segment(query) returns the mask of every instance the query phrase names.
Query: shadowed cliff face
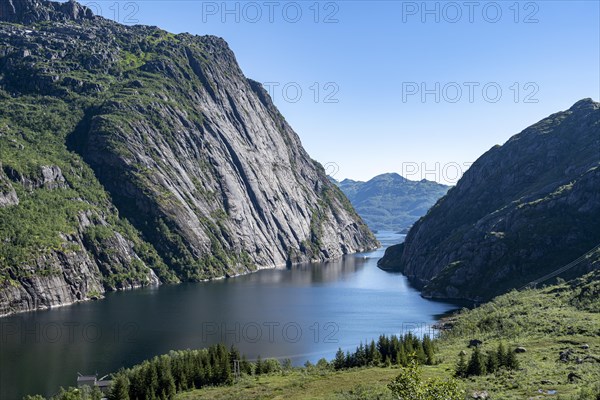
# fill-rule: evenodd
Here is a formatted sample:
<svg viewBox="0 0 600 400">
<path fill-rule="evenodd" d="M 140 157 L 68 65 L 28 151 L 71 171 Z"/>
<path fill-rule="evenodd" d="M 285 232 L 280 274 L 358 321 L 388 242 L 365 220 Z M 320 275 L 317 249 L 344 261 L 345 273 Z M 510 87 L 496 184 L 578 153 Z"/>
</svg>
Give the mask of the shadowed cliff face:
<svg viewBox="0 0 600 400">
<path fill-rule="evenodd" d="M 0 27 L 0 108 L 1 145 L 0 212 L 6 216 L 0 226 L 5 245 L 0 250 L 0 314 L 72 302 L 116 288 L 151 284 L 158 277 L 164 281 L 209 279 L 313 260 L 323 260 L 376 247 L 376 240 L 339 189 L 329 182 L 322 167 L 306 154 L 297 135 L 280 114 L 261 85 L 245 78 L 225 40 L 211 36 L 173 35 L 152 26 L 126 27 L 95 16 L 74 2 L 62 4 L 33 0 L 3 2 Z M 37 240 L 21 240 L 24 233 L 35 232 L 36 218 L 42 219 Z M 79 257 L 70 276 L 61 257 Z M 45 209 L 51 196 L 52 209 Z"/>
<path fill-rule="evenodd" d="M 600 104 L 588 99 L 578 102 L 568 110 L 554 114 L 514 136 L 502 146 L 495 146 L 476 161 L 463 177 L 410 231 L 404 244 L 390 248 L 380 263 L 381 268 L 402 271 L 415 283 L 423 287 L 425 296 L 452 298 L 487 299 L 537 278 L 581 256 L 600 242 L 600 141 Z"/>
</svg>

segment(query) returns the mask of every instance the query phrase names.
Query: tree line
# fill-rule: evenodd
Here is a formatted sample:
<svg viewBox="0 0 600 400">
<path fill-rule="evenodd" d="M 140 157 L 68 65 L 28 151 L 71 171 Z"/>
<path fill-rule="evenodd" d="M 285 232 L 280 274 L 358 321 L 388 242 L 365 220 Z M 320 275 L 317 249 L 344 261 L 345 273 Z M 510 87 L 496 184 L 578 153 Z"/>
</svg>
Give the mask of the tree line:
<svg viewBox="0 0 600 400">
<path fill-rule="evenodd" d="M 251 362 L 234 347 L 228 348 L 221 343 L 204 349 L 175 351 L 145 361 L 128 369 L 123 369 L 112 375 L 112 386 L 108 396 L 109 400 L 170 400 L 179 392 L 211 386 L 231 385 L 234 380 L 234 364 L 239 363 L 239 373 L 247 375 L 259 375 L 280 372 L 285 369 L 291 369 L 291 360 L 287 359 L 281 363 L 275 359 L 263 359 L 259 356 L 255 362 Z M 413 362 L 430 365 L 434 363 L 434 344 L 430 337 L 425 335 L 422 339 L 411 333 L 401 336 L 380 336 L 376 343 L 373 339 L 367 346 L 361 343 L 354 352 L 343 352 L 340 348 L 331 362 L 323 359 L 317 363 L 317 368 L 332 368 L 337 370 L 365 366 L 387 366 L 392 365 L 409 366 Z M 101 394 L 97 388 L 87 388 L 91 390 L 63 389 L 50 400 L 100 400 Z M 27 396 L 24 400 L 46 400 L 41 396 Z M 307 363 L 305 368 L 311 368 L 313 364 Z"/>
<path fill-rule="evenodd" d="M 434 365 L 435 361 L 434 356 L 435 350 L 433 342 L 427 334 L 421 339 L 412 333 L 408 333 L 403 336 L 392 335 L 390 336 L 381 335 L 377 342 L 373 341 L 366 345 L 360 344 L 353 353 L 348 351 L 345 353 L 339 348 L 332 363 L 334 368 L 338 370 L 356 367 L 384 365 L 399 365 L 405 367 L 409 365 L 413 356 L 418 364 Z"/>
<path fill-rule="evenodd" d="M 514 351 L 506 350 L 501 342 L 496 351 L 487 351 L 484 355 L 480 350 L 479 346 L 475 346 L 468 361 L 466 359 L 466 354 L 463 350 L 459 355 L 459 359 L 455 371 L 455 376 L 462 378 L 484 375 L 492 373 L 502 368 L 510 370 L 515 370 L 519 368 L 519 364 Z"/>
</svg>

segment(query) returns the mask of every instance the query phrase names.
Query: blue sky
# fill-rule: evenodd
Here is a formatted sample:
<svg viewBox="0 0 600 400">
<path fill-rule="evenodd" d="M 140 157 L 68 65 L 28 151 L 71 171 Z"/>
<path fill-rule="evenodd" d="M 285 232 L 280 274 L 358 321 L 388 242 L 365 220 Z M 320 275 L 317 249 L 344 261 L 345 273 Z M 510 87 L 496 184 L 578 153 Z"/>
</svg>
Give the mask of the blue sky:
<svg viewBox="0 0 600 400">
<path fill-rule="evenodd" d="M 399 1 L 269 1 L 245 2 L 152 0 L 132 2 L 112 1 L 83 1 L 106 17 L 130 24 L 134 22 L 157 26 L 175 33 L 211 34 L 226 38 L 246 76 L 270 85 L 276 104 L 300 137 L 310 155 L 325 165 L 337 179 L 350 178 L 364 180 L 384 172 L 399 172 L 411 179 L 428 179 L 454 184 L 457 175 L 485 151 L 553 112 L 567 109 L 580 98 L 591 97 L 598 102 L 600 94 L 600 1 L 403 2 Z"/>
</svg>

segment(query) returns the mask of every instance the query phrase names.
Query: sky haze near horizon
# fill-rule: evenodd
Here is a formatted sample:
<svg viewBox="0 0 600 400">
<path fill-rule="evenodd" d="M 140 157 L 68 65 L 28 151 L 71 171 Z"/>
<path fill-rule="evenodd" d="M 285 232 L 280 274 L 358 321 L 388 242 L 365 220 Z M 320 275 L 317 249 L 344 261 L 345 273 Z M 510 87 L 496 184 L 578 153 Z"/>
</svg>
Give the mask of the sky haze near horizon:
<svg viewBox="0 0 600 400">
<path fill-rule="evenodd" d="M 156 26 L 174 33 L 210 34 L 222 37 L 228 42 L 246 76 L 263 84 L 286 119 L 298 134 L 311 157 L 322 163 L 336 179 L 367 180 L 381 173 L 396 172 L 412 180 L 427 179 L 453 185 L 461 173 L 484 152 L 550 114 L 567 109 L 580 99 L 589 97 L 600 101 L 600 1 L 416 1 L 210 1 L 180 0 L 108 1 L 80 1 L 103 16 L 129 25 L 137 23 Z"/>
</svg>

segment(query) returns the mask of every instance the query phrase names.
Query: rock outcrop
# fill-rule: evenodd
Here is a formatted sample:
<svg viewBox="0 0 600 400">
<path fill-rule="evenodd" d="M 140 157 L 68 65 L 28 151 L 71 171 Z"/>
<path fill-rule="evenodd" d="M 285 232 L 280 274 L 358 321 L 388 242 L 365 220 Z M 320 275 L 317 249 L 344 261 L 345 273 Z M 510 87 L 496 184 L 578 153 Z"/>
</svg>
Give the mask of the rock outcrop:
<svg viewBox="0 0 600 400">
<path fill-rule="evenodd" d="M 43 0 L 3 0 L 0 4 L 0 20 L 3 21 L 24 24 L 29 24 L 46 21 L 62 21 L 71 20 L 94 19 L 93 12 L 87 7 L 83 6 L 72 0 L 62 3 Z"/>
<path fill-rule="evenodd" d="M 64 304 L 100 295 L 103 291 L 163 282 L 204 280 L 314 260 L 324 260 L 377 247 L 377 241 L 340 190 L 329 181 L 322 166 L 308 156 L 295 132 L 286 122 L 260 84 L 245 78 L 225 40 L 212 36 L 174 35 L 152 26 L 127 27 L 96 16 L 75 2 L 59 3 L 36 0 L 10 0 L 1 4 L 0 26 L 0 208 L 0 314 Z"/>
<path fill-rule="evenodd" d="M 480 157 L 464 175 L 457 185 L 414 225 L 403 244 L 389 248 L 380 264 L 381 268 L 402 271 L 429 297 L 484 300 L 527 283 L 557 269 L 584 254 L 600 243 L 600 130 L 600 104 L 585 98 L 566 111 L 554 114 L 519 133 L 502 146 L 496 146 Z M 590 268 L 596 261 L 591 260 L 586 265 Z"/>
</svg>

